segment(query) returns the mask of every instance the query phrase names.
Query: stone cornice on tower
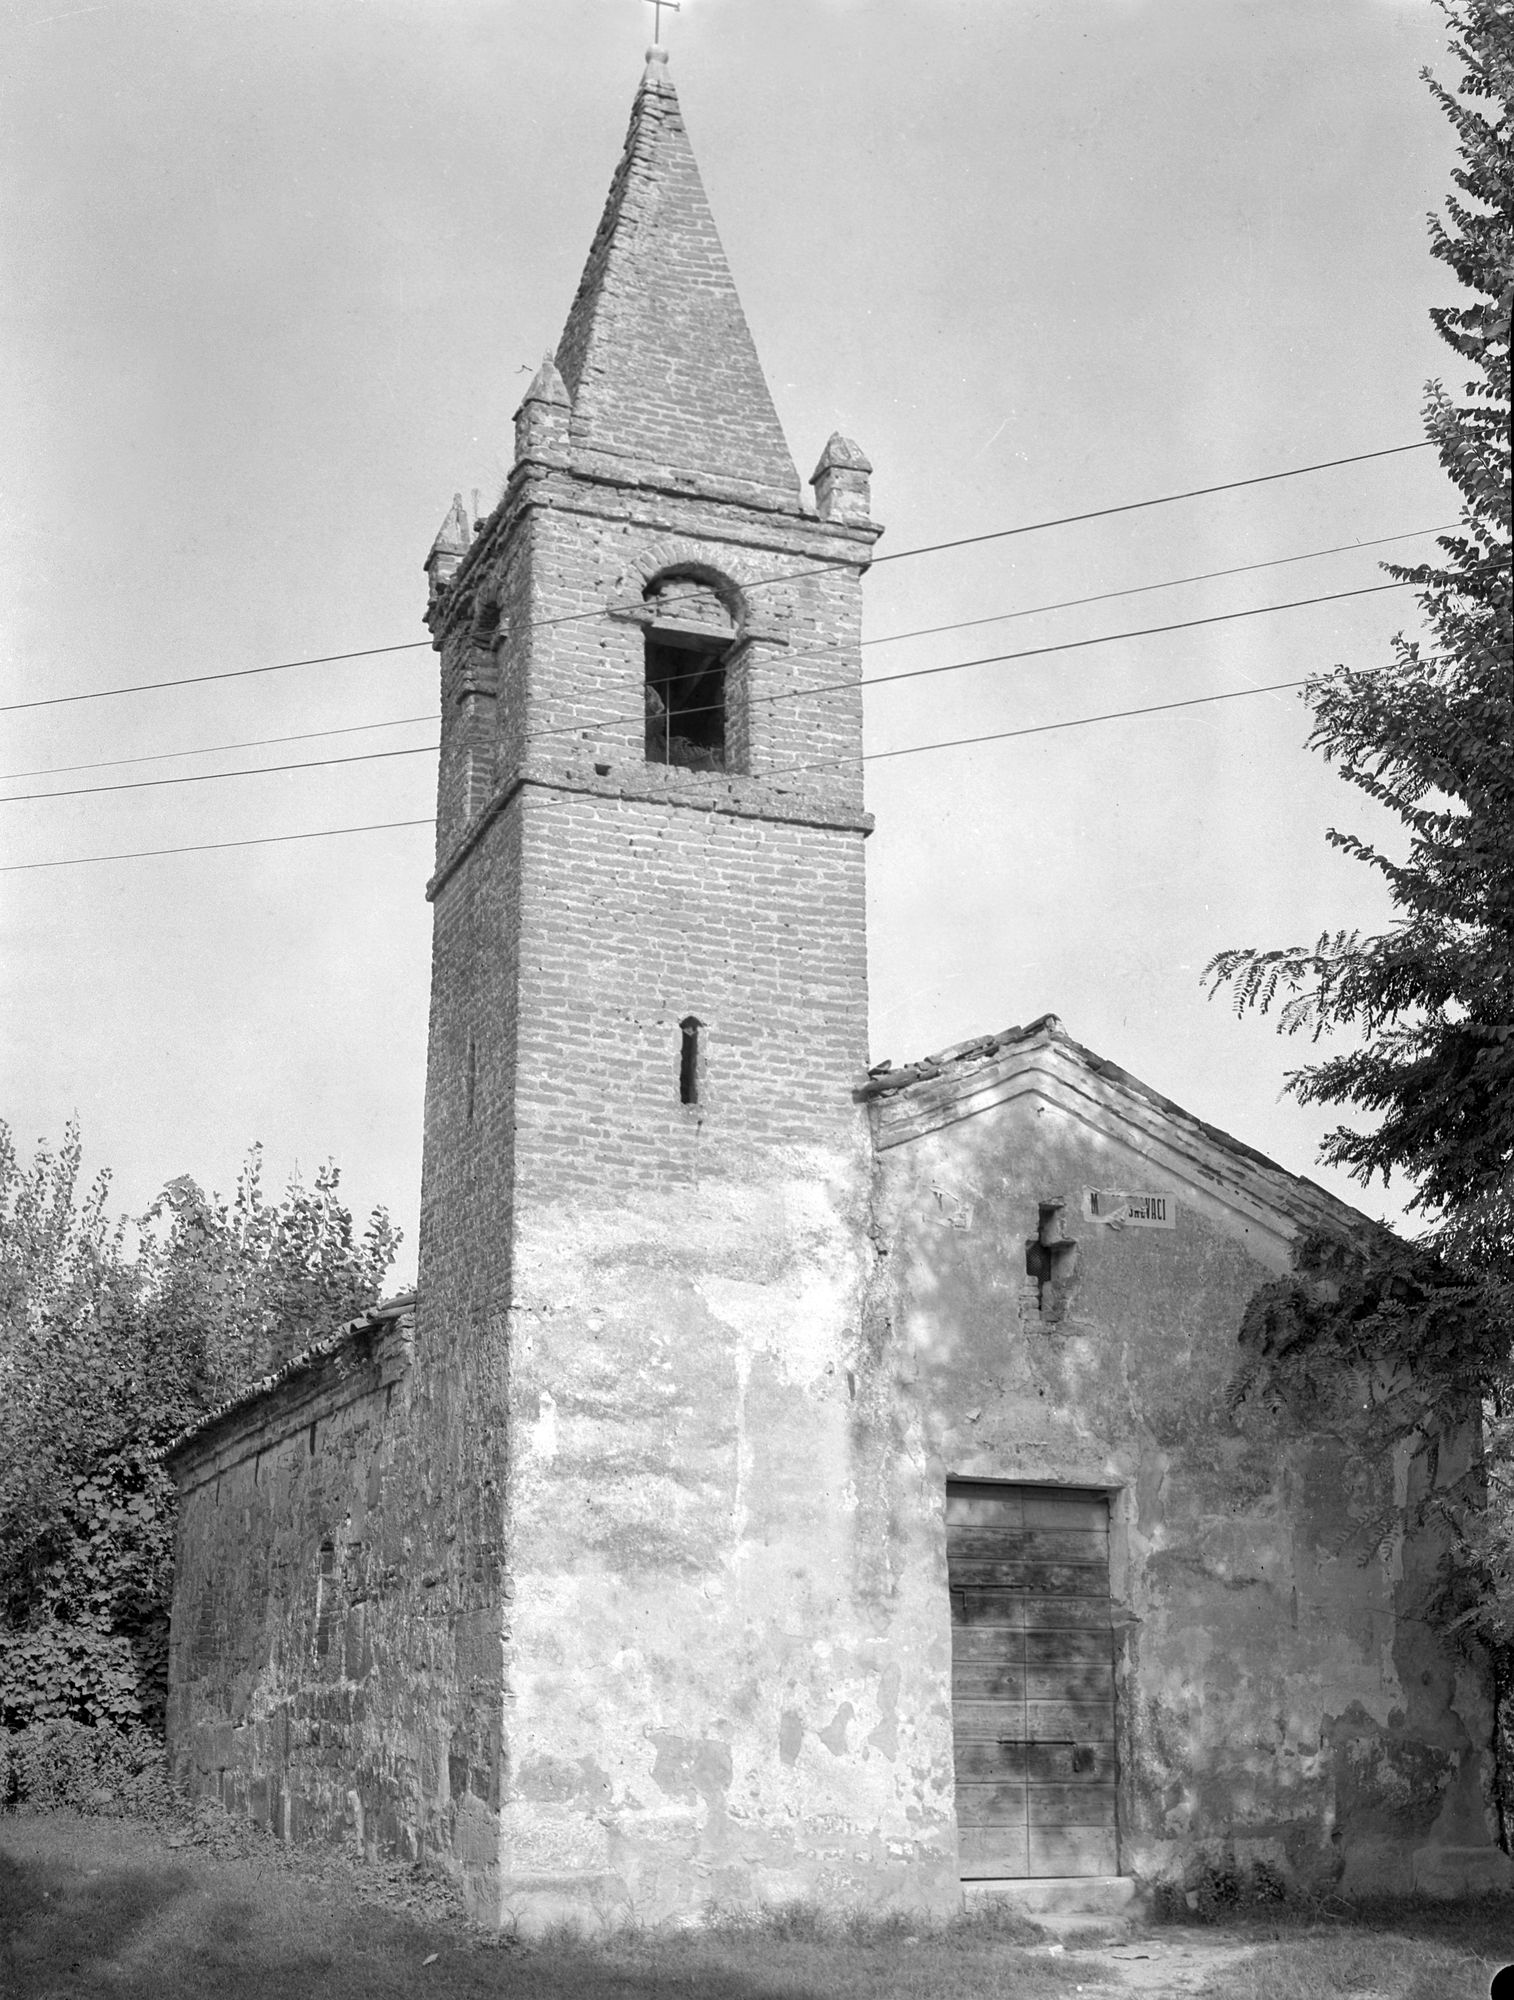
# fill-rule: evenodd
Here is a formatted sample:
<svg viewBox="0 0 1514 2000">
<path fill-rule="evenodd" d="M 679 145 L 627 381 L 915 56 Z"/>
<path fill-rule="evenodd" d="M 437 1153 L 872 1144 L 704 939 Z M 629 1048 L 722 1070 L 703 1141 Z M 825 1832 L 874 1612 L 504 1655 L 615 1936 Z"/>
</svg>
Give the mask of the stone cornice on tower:
<svg viewBox="0 0 1514 2000">
<path fill-rule="evenodd" d="M 675 486 L 688 477 L 799 510 L 800 486 L 715 226 L 661 49 L 650 51 L 623 152 L 555 358 L 573 405 L 569 437 L 575 464 L 621 477 L 634 468 Z"/>
</svg>

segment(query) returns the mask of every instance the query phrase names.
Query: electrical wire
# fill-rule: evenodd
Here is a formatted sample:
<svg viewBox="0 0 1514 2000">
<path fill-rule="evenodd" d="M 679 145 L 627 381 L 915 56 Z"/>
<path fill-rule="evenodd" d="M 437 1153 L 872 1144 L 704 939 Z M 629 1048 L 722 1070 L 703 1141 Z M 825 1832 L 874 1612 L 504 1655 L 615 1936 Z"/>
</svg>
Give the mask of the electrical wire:
<svg viewBox="0 0 1514 2000">
<path fill-rule="evenodd" d="M 1203 487 L 987 532 L 888 552 L 870 557 L 870 567 L 1096 520 L 1295 477 L 1429 447 L 1433 440 L 1423 439 L 1410 443 Z M 742 585 L 744 591 L 830 573 L 838 566 L 834 563 L 809 566 Z M 544 624 L 568 623 L 603 614 L 581 612 L 533 622 Z M 605 607 L 621 611 L 637 609 L 636 603 Z M 678 601 L 671 593 L 668 601 Z"/>
<path fill-rule="evenodd" d="M 1307 685 L 1305 678 L 1286 682 L 1268 684 L 1063 720 L 1047 724 L 1026 726 L 974 737 L 865 753 L 859 761 L 870 762 L 1022 737 L 1222 702 L 1249 696 L 1300 688 Z M 799 769 L 821 768 L 817 766 L 804 766 Z"/>
<path fill-rule="evenodd" d="M 327 828 L 273 836 L 268 835 L 115 854 L 72 857 L 28 863 L 0 864 L 0 872 L 28 872 L 34 870 L 151 858 L 301 841 L 386 830 L 435 825 L 434 817 L 373 824 L 351 827 Z"/>
<path fill-rule="evenodd" d="M 1200 583 L 1447 532 L 1458 524 L 1452 523 L 1251 563 L 962 620 L 864 639 L 860 642 L 863 649 L 1038 615 Z M 0 774 L 0 783 L 178 758 L 316 740 L 326 737 L 436 721 L 435 713 L 229 743 Z M 785 655 L 788 664 L 833 656 L 839 649 L 833 647 L 820 651 Z"/>
<path fill-rule="evenodd" d="M 1255 686 L 1171 702 L 1106 712 L 1101 714 L 989 733 L 978 737 L 865 753 L 860 762 L 877 761 L 1058 731 L 1232 700 L 1305 686 L 1305 680 Z M 24 863 L 0 864 L 0 873 L 19 872 L 186 854 L 433 825 L 435 819 L 415 819 L 350 827 L 318 829 L 302 833 L 266 836 L 105 855 L 67 857 Z"/>
<path fill-rule="evenodd" d="M 895 643 L 956 630 L 1029 617 L 1209 581 L 1382 546 L 1409 539 L 1449 532 L 1461 524 L 1451 523 L 1287 556 L 1063 600 L 932 626 L 862 640 L 863 647 Z"/>
<path fill-rule="evenodd" d="M 140 693 L 269 674 L 300 668 L 353 660 L 381 654 L 429 647 L 432 641 L 424 640 L 366 648 L 327 656 L 316 656 L 240 669 L 231 669 L 159 681 L 0 704 L 0 714 Z"/>
<path fill-rule="evenodd" d="M 797 689 L 786 689 L 752 699 L 766 705 L 935 676 L 980 667 L 1004 664 L 1133 639 L 1142 638 L 1412 587 L 1408 579 L 1287 602 L 1061 642 L 1000 654 Z M 230 771 L 118 782 L 104 785 L 65 788 L 29 794 L 0 795 L 0 805 L 158 788 L 382 760 L 437 751 L 439 744 Z M 645 707 L 636 714 L 603 718 L 592 724 L 579 723 L 531 733 L 527 740 L 533 743 L 553 736 L 576 735 L 644 719 Z M 717 704 L 678 710 L 680 717 L 709 712 Z M 786 775 L 782 769 L 770 775 Z"/>
<path fill-rule="evenodd" d="M 134 756 L 0 774 L 0 783 L 20 781 L 28 778 L 69 774 L 74 772 L 123 767 L 142 763 L 221 753 L 250 748 L 268 747 L 428 722 L 435 723 L 437 718 L 433 712 L 424 715 L 329 728 L 260 739 L 246 739 L 237 742 L 142 754 Z"/>
<path fill-rule="evenodd" d="M 1427 448 L 1432 440 L 1423 440 L 1169 494 L 895 551 L 871 559 L 873 566 L 1167 505 Z M 0 704 L 0 714 L 267 674 L 431 646 L 428 639 L 203 674 Z M 611 606 L 530 621 L 531 628 L 577 622 L 602 616 L 610 609 L 635 609 L 635 605 Z M 747 590 L 832 572 L 834 563 L 763 578 L 743 587 Z"/>
<path fill-rule="evenodd" d="M 891 684 L 979 667 L 1006 664 L 1120 641 L 1158 635 L 1413 587 L 1411 578 L 1272 605 L 1256 607 L 1075 640 L 1068 640 L 1006 653 L 792 689 L 750 697 L 752 707 Z M 602 719 L 590 725 L 580 722 L 532 732 L 529 741 L 536 742 L 562 735 L 586 735 L 593 730 L 642 721 L 645 710 Z M 712 703 L 676 709 L 678 718 L 710 713 L 723 704 Z"/>
<path fill-rule="evenodd" d="M 439 744 L 434 743 L 406 748 L 295 762 L 263 767 L 250 767 L 224 772 L 189 774 L 145 780 L 121 781 L 103 785 L 66 788 L 30 794 L 0 795 L 0 804 L 30 802 L 221 781 L 397 758 L 437 752 Z"/>
</svg>

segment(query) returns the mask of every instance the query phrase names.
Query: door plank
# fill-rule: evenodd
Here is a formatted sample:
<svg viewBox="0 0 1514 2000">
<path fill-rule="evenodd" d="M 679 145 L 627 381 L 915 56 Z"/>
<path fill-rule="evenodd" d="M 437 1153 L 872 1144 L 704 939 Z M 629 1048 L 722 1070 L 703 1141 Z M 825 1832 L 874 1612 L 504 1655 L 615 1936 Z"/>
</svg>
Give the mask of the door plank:
<svg viewBox="0 0 1514 2000">
<path fill-rule="evenodd" d="M 946 1522 L 950 1525 L 1083 1527 L 1096 1528 L 1108 1526 L 1108 1500 L 1105 1494 L 1087 1490 L 999 1485 L 993 1482 L 954 1481 L 947 1491 Z"/>
<path fill-rule="evenodd" d="M 1113 1875 L 1118 1872 L 1117 1836 L 1113 1828 L 1072 1828 L 1058 1829 L 1033 1827 L 1028 1830 L 1028 1872 L 1033 1876 Z"/>
<path fill-rule="evenodd" d="M 1027 1695 L 1027 1669 L 1021 1664 L 984 1660 L 953 1664 L 952 1691 L 954 1703 L 962 1701 L 1006 1700 L 1023 1703 Z M 1072 1695 L 1072 1689 L 1064 1689 L 1060 1683 L 1049 1691 L 1053 1696 Z M 1044 1696 L 1047 1690 L 1037 1688 L 1037 1693 Z"/>
<path fill-rule="evenodd" d="M 1104 1532 L 1080 1529 L 1064 1530 L 1043 1529 L 1023 1530 L 948 1527 L 947 1534 L 948 1558 L 954 1571 L 959 1562 L 982 1560 L 1017 1560 L 1056 1561 L 1108 1565 L 1108 1537 Z"/>
<path fill-rule="evenodd" d="M 1028 1825 L 1028 1795 L 1025 1783 L 1009 1782 L 997 1784 L 959 1783 L 957 1790 L 957 1814 L 959 1826 L 1012 1824 L 1023 1826 Z M 1070 1811 L 1065 1823 L 1079 1823 L 1074 1813 Z"/>
<path fill-rule="evenodd" d="M 1007 1590 L 1044 1596 L 1108 1598 L 1108 1562 L 972 1559 L 951 1562 L 952 1587 L 967 1590 Z"/>
<path fill-rule="evenodd" d="M 959 1828 L 960 1873 L 967 1878 L 1024 1877 L 1030 1874 L 1029 1840 L 1028 1829 L 1022 1826 Z"/>
<path fill-rule="evenodd" d="M 1027 1822 L 1032 1829 L 1084 1827 L 1115 1828 L 1116 1797 L 1114 1785 L 1106 1783 L 1098 1785 L 1032 1785 L 1026 1788 Z"/>
<path fill-rule="evenodd" d="M 1059 1701 L 993 1702 L 965 1700 L 955 1706 L 955 1734 L 960 1741 L 979 1740 L 1091 1743 L 1114 1740 L 1113 1705 L 1107 1701 L 1078 1703 Z"/>
<path fill-rule="evenodd" d="M 1026 1779 L 1038 1782 L 1113 1784 L 1117 1773 L 1114 1741 L 1077 1745 L 1070 1743 L 974 1741 L 958 1741 L 955 1747 L 955 1768 L 959 1782 Z M 1074 1769 L 1075 1753 L 1086 1768 Z"/>
</svg>

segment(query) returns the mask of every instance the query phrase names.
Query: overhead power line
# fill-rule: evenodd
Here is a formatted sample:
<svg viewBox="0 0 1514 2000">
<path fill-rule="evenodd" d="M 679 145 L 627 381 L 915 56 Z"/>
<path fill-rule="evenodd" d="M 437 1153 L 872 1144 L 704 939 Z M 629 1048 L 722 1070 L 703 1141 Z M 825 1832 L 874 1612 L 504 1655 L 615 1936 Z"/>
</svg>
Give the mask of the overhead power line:
<svg viewBox="0 0 1514 2000">
<path fill-rule="evenodd" d="M 27 872 L 43 869 L 105 863 L 303 841 L 376 831 L 435 825 L 434 818 L 419 818 L 395 822 L 371 823 L 353 827 L 326 828 L 281 835 L 267 835 L 213 842 L 195 843 L 174 847 L 102 855 L 82 856 L 26 863 L 0 864 L 0 872 Z"/>
<path fill-rule="evenodd" d="M 433 743 L 414 747 L 294 762 L 262 767 L 247 767 L 229 771 L 123 781 L 103 785 L 65 788 L 29 794 L 0 795 L 0 804 L 37 801 L 213 782 L 405 757 L 436 752 L 440 745 Z"/>
<path fill-rule="evenodd" d="M 1343 466 L 1428 448 L 1432 440 L 1424 439 L 1410 443 L 1206 486 L 991 531 L 888 552 L 870 557 L 871 567 L 1129 513 L 1310 474 Z M 831 573 L 836 564 L 815 564 L 743 584 L 744 591 Z M 599 611 L 568 614 L 532 622 L 540 624 L 568 623 L 603 614 Z M 623 610 L 636 609 L 634 602 L 605 608 Z"/>
<path fill-rule="evenodd" d="M 436 723 L 435 713 L 421 715 L 295 733 L 259 739 L 244 739 L 236 742 L 138 754 L 134 756 L 0 774 L 0 783 L 84 771 L 106 769 L 194 756 L 219 754 L 242 749 L 275 746 L 422 723 Z"/>
<path fill-rule="evenodd" d="M 1024 726 L 974 737 L 865 753 L 861 762 L 876 761 L 1021 737 L 1211 704 L 1249 696 L 1300 688 L 1308 684 L 1305 678 L 1125 709 L 1038 725 Z"/>
<path fill-rule="evenodd" d="M 902 682 L 980 667 L 1000 665 L 1132 639 L 1159 635 L 1411 587 L 1403 580 L 1264 606 L 1060 642 L 1009 652 L 798 689 L 787 689 L 752 699 L 766 706 L 830 693 Z M 26 794 L 0 795 L 0 804 L 27 802 L 159 788 L 367 762 L 436 752 L 438 743 L 415 747 L 219 772 L 117 782 Z M 644 712 L 624 714 L 532 733 L 530 742 L 567 734 L 576 735 L 644 719 Z M 684 716 L 707 712 L 697 707 L 679 711 Z"/>
<path fill-rule="evenodd" d="M 837 692 L 870 688 L 975 668 L 1007 664 L 1126 640 L 1162 635 L 1205 626 L 1413 587 L 1408 579 L 1267 605 L 1073 640 L 1066 640 L 1000 654 L 845 680 L 750 697 L 752 703 L 765 706 Z M 641 721 L 644 711 L 600 719 L 594 724 L 575 723 L 532 733 L 533 742 L 556 736 L 586 734 L 591 730 Z M 683 717 L 711 712 L 719 703 L 678 709 L 677 714 Z"/>
<path fill-rule="evenodd" d="M 927 547 L 890 552 L 873 559 L 875 565 L 903 559 L 908 556 L 941 552 L 1044 529 L 1075 524 L 1263 484 L 1427 448 L 1432 440 L 1422 439 L 1412 443 L 1342 457 L 1234 481 L 1229 481 L 1130 503 L 1125 503 L 1047 520 L 1025 526 L 994 531 L 938 542 Z"/>
<path fill-rule="evenodd" d="M 154 691 L 174 689 L 198 684 L 271 674 L 300 668 L 353 660 L 393 652 L 429 647 L 432 641 L 424 640 L 372 647 L 326 656 L 315 656 L 239 669 L 230 669 L 157 681 L 0 704 L 1 714 Z"/>
<path fill-rule="evenodd" d="M 872 559 L 873 566 L 1167 505 L 1428 448 L 1428 439 L 1167 494 L 890 552 Z M 431 646 L 430 639 L 377 646 L 326 656 L 316 656 L 138 684 L 0 704 L 0 714 L 281 672 Z M 744 589 L 761 588 L 828 572 L 834 565 L 812 565 L 804 569 L 755 580 Z M 602 617 L 607 609 L 636 607 L 628 605 L 531 620 L 532 629 Z"/>
<path fill-rule="evenodd" d="M 896 633 L 877 635 L 859 642 L 864 649 L 1111 601 L 1363 550 L 1449 531 L 1454 522 L 1291 555 L 1015 609 Z M 188 757 L 317 740 L 327 737 L 437 721 L 434 712 L 355 725 L 109 759 L 0 774 L 0 783 Z M 835 655 L 837 648 L 827 648 L 824 653 L 810 651 L 785 656 L 790 663 Z"/>
<path fill-rule="evenodd" d="M 1058 731 L 1232 700 L 1305 686 L 1305 680 L 1255 686 L 1158 704 L 1105 712 L 1100 714 L 988 733 L 977 737 L 866 753 L 861 761 L 877 761 Z M 415 819 L 348 827 L 317 829 L 309 832 L 203 843 L 106 855 L 66 857 L 26 863 L 0 864 L 0 872 L 23 872 L 193 853 L 434 825 L 434 819 Z"/>
<path fill-rule="evenodd" d="M 1448 531 L 1459 524 L 1451 523 L 1255 562 L 1026 607 L 862 640 L 863 647 L 901 642 L 982 625 L 1008 621 L 1225 578 L 1376 547 Z"/>
</svg>

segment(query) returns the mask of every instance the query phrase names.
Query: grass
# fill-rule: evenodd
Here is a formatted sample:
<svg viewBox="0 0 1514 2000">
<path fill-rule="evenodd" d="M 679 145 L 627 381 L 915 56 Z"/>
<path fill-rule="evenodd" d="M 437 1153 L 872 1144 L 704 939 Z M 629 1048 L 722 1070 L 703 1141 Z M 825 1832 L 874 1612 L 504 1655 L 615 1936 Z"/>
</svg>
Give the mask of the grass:
<svg viewBox="0 0 1514 2000">
<path fill-rule="evenodd" d="M 754 1915 L 731 1912 L 700 1932 L 633 1930 L 598 1939 L 564 1929 L 528 1948 L 467 1926 L 446 1883 L 397 1867 L 364 1868 L 338 1856 L 288 1852 L 258 1837 L 209 1824 L 170 1835 L 138 1821 L 23 1810 L 0 1815 L 0 1995 L 24 2000 L 382 2000 L 391 1995 L 510 2000 L 1065 2000 L 1127 1993 L 1218 2000 L 1485 2000 L 1493 1967 L 1514 1953 L 1514 1904 L 1498 1898 L 1474 1907 L 1412 1904 L 1298 1916 L 1280 1911 L 1218 1927 L 1163 1926 L 1121 1943 L 1096 1930 L 1067 1932 L 1061 1946 L 1022 1920 L 988 1907 L 945 1927 L 895 1917 L 839 1923 L 804 1905 Z"/>
</svg>

